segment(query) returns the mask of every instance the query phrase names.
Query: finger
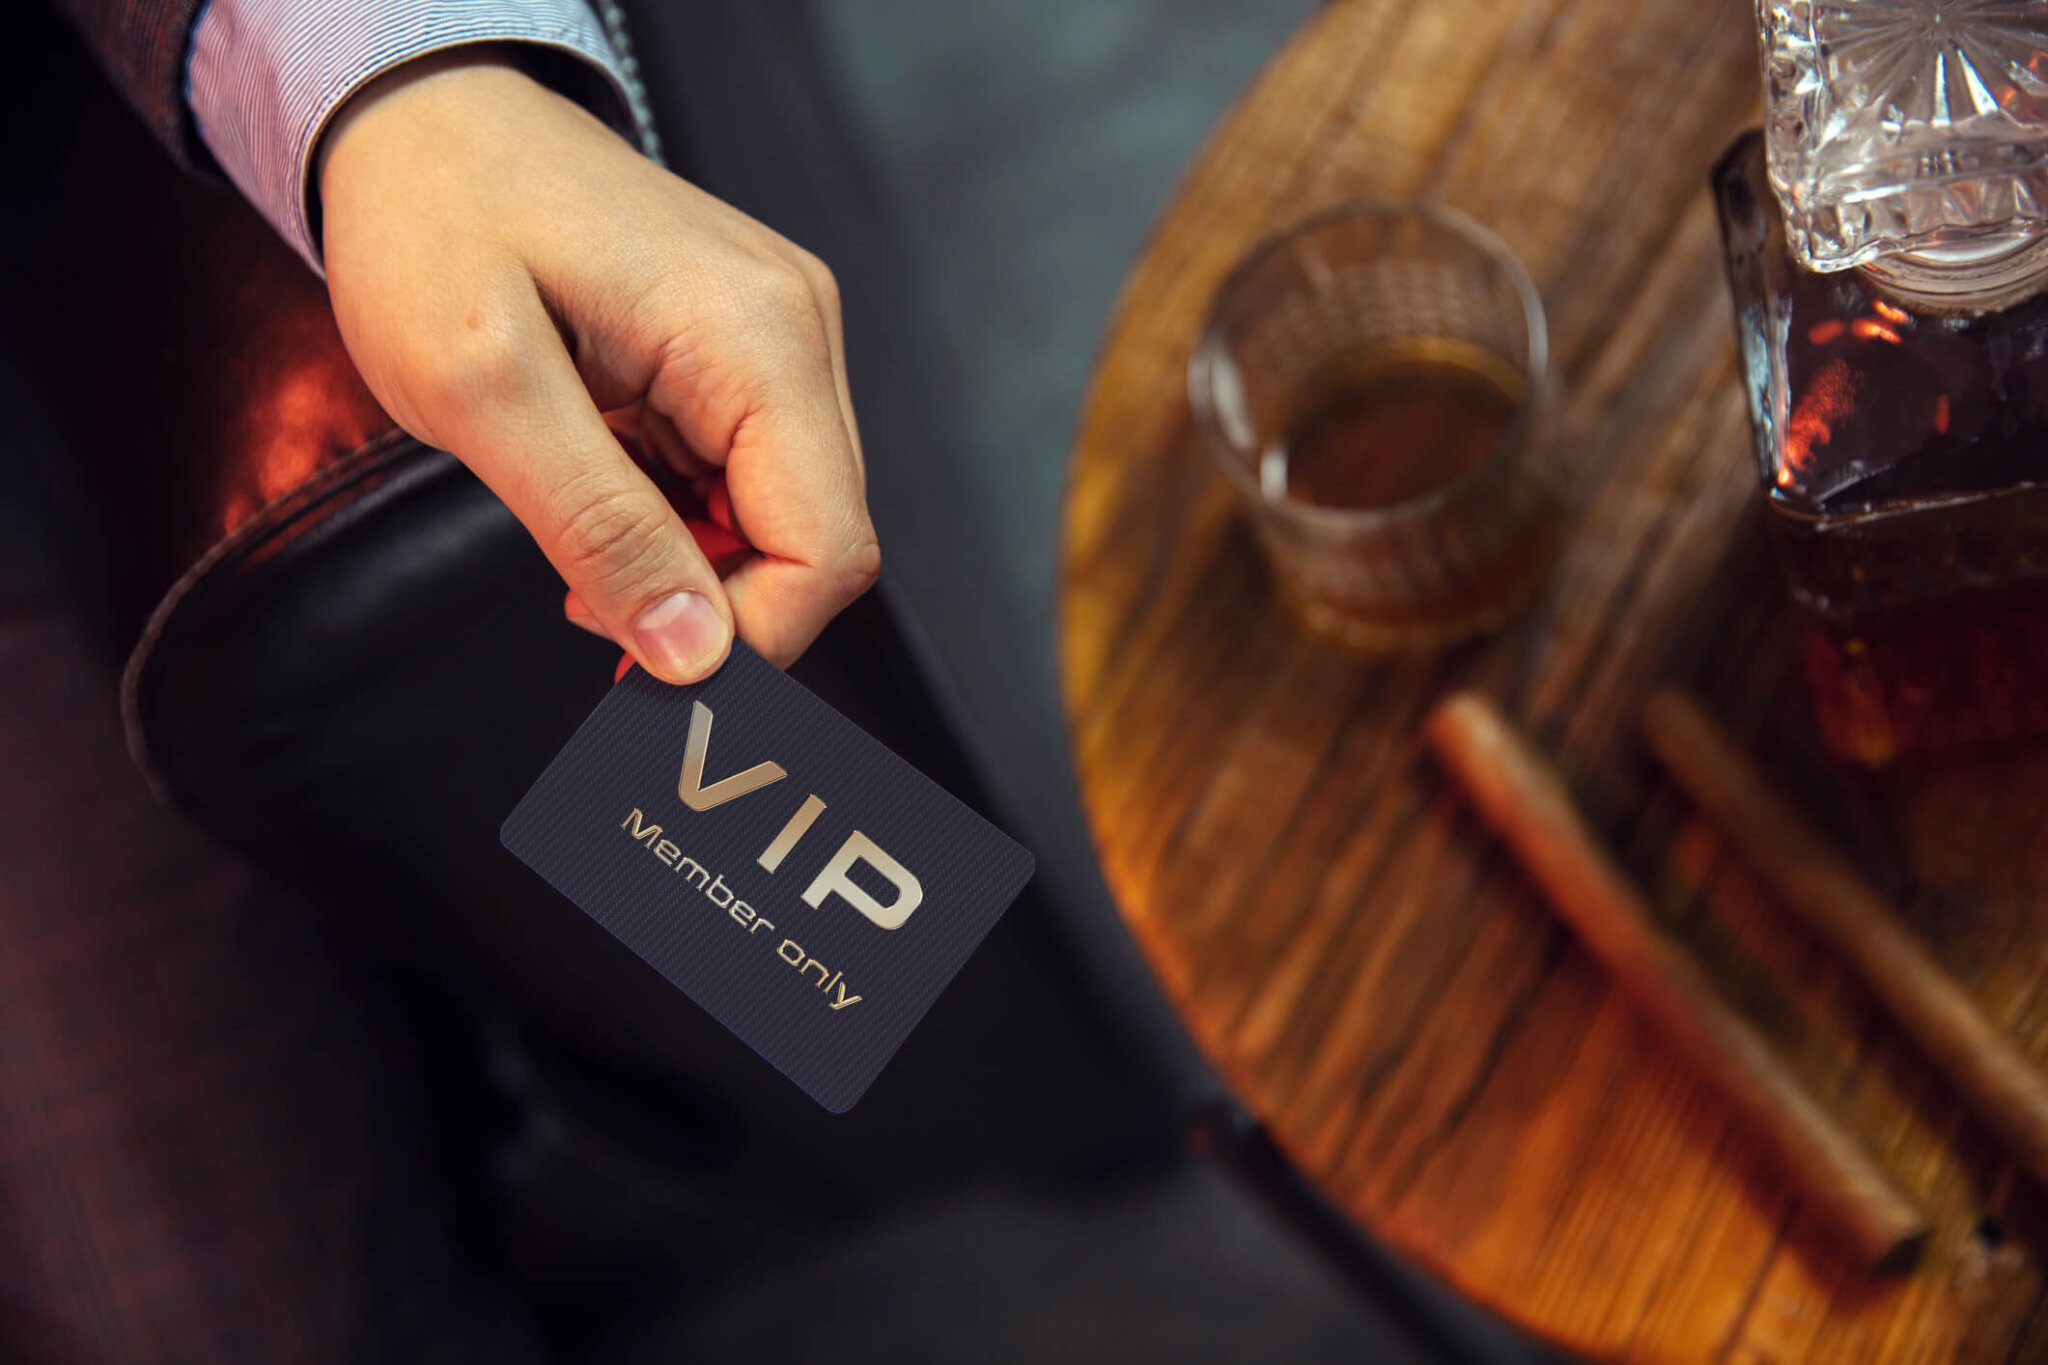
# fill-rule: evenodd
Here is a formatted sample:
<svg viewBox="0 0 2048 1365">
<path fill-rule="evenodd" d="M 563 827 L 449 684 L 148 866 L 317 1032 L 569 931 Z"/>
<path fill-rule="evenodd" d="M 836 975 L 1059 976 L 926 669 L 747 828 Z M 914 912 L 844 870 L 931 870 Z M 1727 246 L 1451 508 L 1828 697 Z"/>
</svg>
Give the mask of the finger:
<svg viewBox="0 0 2048 1365">
<path fill-rule="evenodd" d="M 879 570 L 880 552 L 865 503 L 864 479 L 847 422 L 825 319 L 811 307 L 806 315 L 783 316 L 780 326 L 756 325 L 726 349 L 727 392 L 740 394 L 737 404 L 708 403 L 693 366 L 664 366 L 651 387 L 648 399 L 692 446 L 715 461 L 722 455 L 734 525 L 758 553 L 731 573 L 725 586 L 739 634 L 771 661 L 783 666 L 798 657 L 830 619 L 870 586 Z"/>
<path fill-rule="evenodd" d="M 448 434 L 450 448 L 498 494 L 537 542 L 595 621 L 653 674 L 673 683 L 695 682 L 715 670 L 729 651 L 733 628 L 730 606 L 716 576 L 674 510 L 618 443 L 584 387 L 537 298 L 492 343 L 478 343 L 439 394 L 432 425 Z"/>
<path fill-rule="evenodd" d="M 835 441 L 817 432 L 816 425 L 767 414 L 747 427 L 733 446 L 726 477 L 731 522 L 755 553 L 737 559 L 724 581 L 739 635 L 780 667 L 795 661 L 830 620 L 871 585 L 879 569 L 879 547 L 864 504 L 863 484 L 842 431 L 834 422 Z"/>
<path fill-rule="evenodd" d="M 875 580 L 880 566 L 880 550 L 870 539 L 867 554 L 848 559 L 840 569 L 829 570 L 794 560 L 756 556 L 727 580 L 727 589 L 743 638 L 763 656 L 782 668 L 795 662 L 837 614 L 860 597 Z"/>
<path fill-rule="evenodd" d="M 857 468 L 865 475 L 864 455 L 852 403 L 844 343 L 842 300 L 836 278 L 828 267 L 816 257 L 792 245 L 791 250 L 797 253 L 797 263 L 809 286 L 826 329 L 840 409 Z"/>
</svg>

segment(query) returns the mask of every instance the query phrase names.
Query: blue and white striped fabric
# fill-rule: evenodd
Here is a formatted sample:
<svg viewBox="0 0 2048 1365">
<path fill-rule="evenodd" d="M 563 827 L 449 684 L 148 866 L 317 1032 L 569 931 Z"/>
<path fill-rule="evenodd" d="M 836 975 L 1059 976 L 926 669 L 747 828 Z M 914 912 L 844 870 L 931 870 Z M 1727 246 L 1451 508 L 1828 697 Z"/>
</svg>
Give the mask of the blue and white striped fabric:
<svg viewBox="0 0 2048 1365">
<path fill-rule="evenodd" d="M 332 115 L 351 95 L 380 74 L 426 53 L 470 43 L 508 41 L 536 44 L 577 56 L 604 74 L 617 96 L 617 112 L 634 108 L 628 80 L 600 22 L 583 0 L 209 0 L 194 26 L 187 66 L 187 99 L 201 137 L 225 173 L 315 270 L 324 273 L 308 216 L 313 151 Z"/>
</svg>

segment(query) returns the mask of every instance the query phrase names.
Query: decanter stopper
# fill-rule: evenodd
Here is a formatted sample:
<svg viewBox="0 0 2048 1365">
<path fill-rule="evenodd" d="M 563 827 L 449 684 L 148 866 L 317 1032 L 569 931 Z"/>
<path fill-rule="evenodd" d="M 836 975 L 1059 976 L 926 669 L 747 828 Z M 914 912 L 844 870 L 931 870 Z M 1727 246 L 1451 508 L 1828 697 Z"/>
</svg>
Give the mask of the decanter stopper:
<svg viewBox="0 0 2048 1365">
<path fill-rule="evenodd" d="M 2048 27 L 2048 0 L 1757 0 L 1766 92 L 1766 142 L 1770 182 L 1783 210 L 1789 245 L 1802 264 L 1819 273 L 1862 266 L 1906 292 L 1988 301 L 2048 268 Z"/>
</svg>

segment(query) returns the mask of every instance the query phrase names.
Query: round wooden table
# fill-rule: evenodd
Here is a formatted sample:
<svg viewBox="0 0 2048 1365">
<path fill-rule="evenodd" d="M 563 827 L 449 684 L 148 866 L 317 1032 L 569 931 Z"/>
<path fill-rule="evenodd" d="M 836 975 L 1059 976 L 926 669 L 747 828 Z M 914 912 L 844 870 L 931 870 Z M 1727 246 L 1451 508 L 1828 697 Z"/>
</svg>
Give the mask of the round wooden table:
<svg viewBox="0 0 2048 1365">
<path fill-rule="evenodd" d="M 1215 130 L 1132 272 L 1105 341 L 1077 441 L 1065 514 L 1061 629 L 1064 692 L 1083 795 L 1109 882 L 1136 938 L 1207 1056 L 1304 1172 L 1364 1227 L 1512 1319 L 1574 1348 L 1636 1360 L 2048 1360 L 2039 1199 L 1830 955 L 1801 935 L 1647 759 L 1635 731 L 1640 699 L 1666 679 L 1694 686 L 1907 900 L 1927 941 L 2041 1057 L 2048 1050 L 2048 771 L 2027 755 L 1857 786 L 1813 756 L 1778 591 L 1755 512 L 1753 459 L 1706 181 L 1713 160 L 1761 111 L 1750 6 L 1733 0 L 1352 0 L 1320 10 Z M 1369 662 L 1334 653 L 1296 634 L 1277 607 L 1248 533 L 1190 429 L 1183 370 L 1213 287 L 1257 236 L 1316 207 L 1353 196 L 1432 196 L 1470 212 L 1506 237 L 1544 291 L 1583 499 L 1567 552 L 1530 609 L 1499 637 L 1433 657 Z M 1487 691 L 1558 760 L 1592 817 L 1724 990 L 1939 1226 L 1922 1266 L 1906 1277 L 1868 1278 L 1840 1255 L 1720 1104 L 1613 993 L 1427 761 L 1417 727 L 1431 701 L 1460 684 Z"/>
</svg>

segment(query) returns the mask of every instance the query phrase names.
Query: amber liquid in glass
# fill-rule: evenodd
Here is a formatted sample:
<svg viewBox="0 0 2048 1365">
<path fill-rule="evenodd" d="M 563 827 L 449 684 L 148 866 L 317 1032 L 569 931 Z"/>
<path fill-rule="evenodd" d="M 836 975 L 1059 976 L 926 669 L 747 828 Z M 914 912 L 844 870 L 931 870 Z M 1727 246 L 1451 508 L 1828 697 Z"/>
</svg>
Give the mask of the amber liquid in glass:
<svg viewBox="0 0 2048 1365">
<path fill-rule="evenodd" d="M 1490 352 L 1465 342 L 1426 338 L 1339 358 L 1297 400 L 1298 417 L 1262 456 L 1257 477 L 1267 496 L 1340 512 L 1385 513 L 1350 560 L 1283 584 L 1283 595 L 1298 618 L 1319 634 L 1364 650 L 1411 646 L 1455 638 L 1497 622 L 1529 595 L 1554 549 L 1559 505 L 1553 489 L 1539 477 L 1529 448 L 1535 440 L 1523 376 Z"/>
<path fill-rule="evenodd" d="M 1823 735 L 1835 752 L 1873 766 L 1905 754 L 2048 732 L 2048 296 L 1984 315 L 1943 315 L 1885 296 L 1858 273 L 1799 278 L 1791 294 L 1788 411 L 1771 504 L 1775 531 L 1793 595 L 1809 615 L 1804 657 Z"/>
<path fill-rule="evenodd" d="M 1380 508 L 1417 499 L 1465 475 L 1492 453 L 1513 423 L 1520 401 L 1496 376 L 1455 362 L 1415 357 L 1385 359 L 1362 367 L 1347 383 L 1336 386 L 1295 425 L 1284 447 L 1268 456 L 1284 465 L 1285 496 L 1298 501 L 1332 508 Z"/>
</svg>

